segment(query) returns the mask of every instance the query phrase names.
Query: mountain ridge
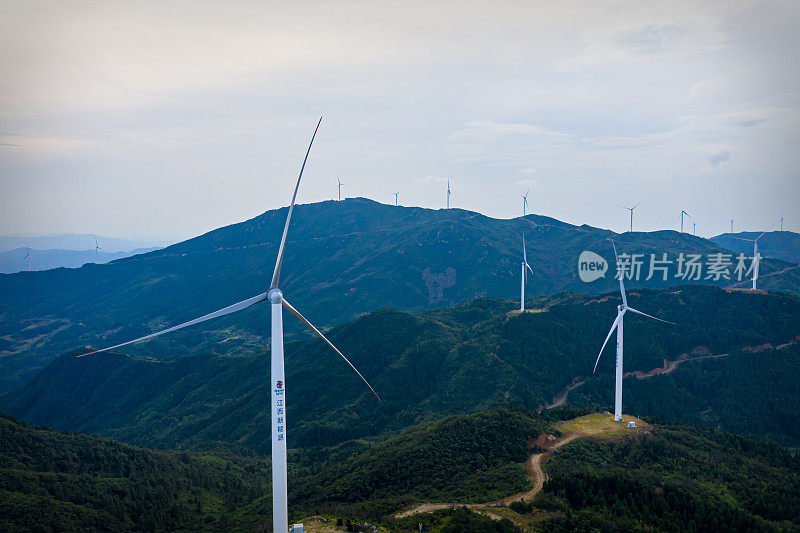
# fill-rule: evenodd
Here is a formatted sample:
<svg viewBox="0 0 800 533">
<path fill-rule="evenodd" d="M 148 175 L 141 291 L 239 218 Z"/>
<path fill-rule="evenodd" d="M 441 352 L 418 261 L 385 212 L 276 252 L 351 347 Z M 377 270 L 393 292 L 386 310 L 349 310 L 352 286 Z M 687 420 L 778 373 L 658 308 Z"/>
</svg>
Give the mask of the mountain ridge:
<svg viewBox="0 0 800 533">
<path fill-rule="evenodd" d="M 294 306 L 323 330 L 384 306 L 411 311 L 454 305 L 482 296 L 514 298 L 519 293 L 519 266 L 522 231 L 526 233 L 529 260 L 535 271 L 528 279 L 528 295 L 549 294 L 565 291 L 596 294 L 613 290 L 616 284 L 611 274 L 587 284 L 578 278 L 578 256 L 582 250 L 594 249 L 614 267 L 607 232 L 587 225 L 575 226 L 536 214 L 505 221 L 458 209 L 438 210 L 389 206 L 364 199 L 297 205 L 287 243 L 282 289 Z M 125 341 L 229 305 L 264 291 L 269 279 L 286 212 L 285 207 L 165 248 L 103 265 L 86 265 L 79 269 L 0 275 L 0 392 L 20 386 L 57 355 L 84 346 L 100 347 Z M 262 348 L 268 322 L 267 310 L 257 306 L 213 323 L 203 330 L 184 330 L 131 349 L 133 353 L 158 357 L 214 351 L 238 356 Z M 672 231 L 629 233 L 616 236 L 620 254 L 633 251 L 710 254 L 725 251 L 709 241 Z M 764 260 L 760 282 L 764 288 L 800 294 L 800 271 L 781 261 Z M 629 287 L 646 286 L 655 289 L 687 282 L 673 276 L 674 266 L 666 280 L 629 281 Z M 305 332 L 292 320 L 285 321 L 287 338 L 304 338 Z M 692 283 L 730 284 L 725 279 L 716 282 L 701 280 Z"/>
</svg>

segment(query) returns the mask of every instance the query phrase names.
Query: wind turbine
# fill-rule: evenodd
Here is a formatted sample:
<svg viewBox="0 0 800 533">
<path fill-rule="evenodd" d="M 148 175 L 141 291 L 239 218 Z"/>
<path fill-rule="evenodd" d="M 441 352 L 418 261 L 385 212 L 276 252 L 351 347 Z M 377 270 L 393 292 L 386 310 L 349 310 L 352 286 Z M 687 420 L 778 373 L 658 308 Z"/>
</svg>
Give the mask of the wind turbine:
<svg viewBox="0 0 800 533">
<path fill-rule="evenodd" d="M 619 207 L 626 209 L 630 211 L 630 230 L 632 233 L 633 229 L 633 211 L 634 211 L 636 207 L 638 207 L 639 203 L 638 203 L 632 207 L 620 206 Z"/>
<path fill-rule="evenodd" d="M 683 225 L 684 215 L 688 216 L 689 218 L 693 220 L 693 219 L 690 214 L 683 210 L 681 212 L 681 226 L 680 233 L 683 233 Z"/>
<path fill-rule="evenodd" d="M 80 355 L 82 357 L 113 349 L 152 338 L 221 316 L 227 315 L 265 301 L 269 301 L 271 305 L 271 408 L 273 519 L 273 532 L 287 531 L 288 525 L 286 438 L 286 407 L 282 310 L 284 309 L 293 315 L 330 346 L 356 373 L 379 400 L 378 394 L 349 360 L 315 327 L 293 307 L 288 303 L 279 287 L 279 280 L 289 225 L 301 178 L 316 134 L 322 119 L 320 118 L 311 140 L 303 162 L 288 212 L 279 248 L 274 271 L 268 292 L 266 292 L 203 316 L 149 335 L 110 347 Z"/>
<path fill-rule="evenodd" d="M 696 236 L 696 223 L 693 218 L 692 220 L 693 228 L 693 235 Z"/>
<path fill-rule="evenodd" d="M 673 323 L 644 313 L 628 306 L 623 280 L 623 272 L 618 272 L 622 304 L 618 306 L 618 314 L 602 346 L 593 370 L 594 374 L 604 349 L 616 327 L 617 333 L 616 368 L 615 381 L 615 410 L 614 421 L 622 421 L 622 391 L 623 369 L 623 318 L 625 313 L 629 311 L 646 317 L 671 324 Z M 616 248 L 612 237 L 612 244 L 617 262 L 619 264 Z"/>
<path fill-rule="evenodd" d="M 338 201 L 341 201 L 341 187 L 346 184 L 343 184 L 343 183 L 337 175 L 338 187 Z"/>
<path fill-rule="evenodd" d="M 451 194 L 450 185 L 449 179 L 448 178 L 447 185 L 447 209 L 449 209 L 449 203 Z"/>
<path fill-rule="evenodd" d="M 523 203 L 523 216 L 527 215 L 526 214 L 526 208 L 528 203 L 527 198 L 528 195 L 530 191 L 528 190 L 525 195 L 522 195 Z"/>
<path fill-rule="evenodd" d="M 525 288 L 527 278 L 526 267 L 533 274 L 532 268 L 530 266 L 527 261 L 526 248 L 525 243 L 524 232 L 522 237 L 523 245 L 523 261 L 521 267 L 521 291 L 520 312 L 524 312 Z"/>
<path fill-rule="evenodd" d="M 754 247 L 753 256 L 753 272 L 752 289 L 753 291 L 757 290 L 757 283 L 759 268 L 760 261 L 761 257 L 758 248 L 758 240 L 762 237 L 774 227 L 779 223 L 777 221 L 765 231 L 760 234 L 759 236 L 754 239 L 750 239 L 738 237 L 733 238 L 749 242 L 753 242 Z"/>
<path fill-rule="evenodd" d="M 99 263 L 99 257 L 98 259 L 99 251 L 103 249 L 99 246 L 98 240 L 96 235 L 95 237 L 96 245 L 95 249 L 96 263 Z"/>
<path fill-rule="evenodd" d="M 732 219 L 730 220 L 731 226 L 731 228 L 730 233 L 733 234 L 734 220 Z"/>
<path fill-rule="evenodd" d="M 393 193 L 395 196 L 395 206 L 398 206 L 398 199 L 399 193 L 400 191 Z"/>
<path fill-rule="evenodd" d="M 27 261 L 26 270 L 29 271 L 31 270 L 31 255 L 29 246 L 26 245 L 26 254 L 23 258 L 22 261 L 25 266 L 26 262 Z"/>
<path fill-rule="evenodd" d="M 780 221 L 780 231 L 783 232 L 783 226 L 784 218 L 785 217 L 781 216 Z"/>
</svg>

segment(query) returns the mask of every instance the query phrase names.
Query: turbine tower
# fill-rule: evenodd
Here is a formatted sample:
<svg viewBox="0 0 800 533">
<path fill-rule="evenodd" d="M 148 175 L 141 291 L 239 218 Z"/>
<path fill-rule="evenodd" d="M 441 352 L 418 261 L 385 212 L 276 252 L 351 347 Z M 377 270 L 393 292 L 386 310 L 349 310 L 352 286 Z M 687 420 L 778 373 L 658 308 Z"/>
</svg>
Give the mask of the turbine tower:
<svg viewBox="0 0 800 533">
<path fill-rule="evenodd" d="M 523 249 L 523 261 L 521 267 L 521 291 L 520 312 L 524 312 L 525 288 L 527 278 L 526 267 L 533 274 L 532 268 L 530 266 L 527 261 L 526 248 L 525 243 L 524 232 L 522 237 Z"/>
<path fill-rule="evenodd" d="M 99 246 L 98 240 L 96 234 L 95 236 L 95 240 L 96 244 L 95 251 L 95 263 L 99 263 L 99 251 L 103 249 Z"/>
<path fill-rule="evenodd" d="M 593 370 L 594 374 L 604 349 L 616 327 L 617 333 L 616 368 L 615 377 L 615 408 L 614 421 L 622 421 L 622 391 L 623 369 L 623 318 L 625 313 L 629 311 L 649 318 L 672 324 L 674 323 L 649 315 L 628 306 L 623 280 L 623 272 L 618 272 L 619 282 L 622 304 L 618 306 L 618 314 L 602 346 Z M 619 264 L 616 248 L 612 237 L 612 244 L 617 262 Z"/>
<path fill-rule="evenodd" d="M 265 301 L 269 301 L 271 305 L 271 410 L 273 518 L 273 532 L 286 532 L 288 528 L 286 433 L 286 404 L 284 366 L 284 354 L 282 312 L 284 309 L 293 315 L 332 348 L 356 373 L 379 400 L 378 394 L 349 360 L 315 327 L 292 306 L 284 297 L 279 287 L 279 280 L 289 225 L 301 178 L 316 134 L 322 119 L 320 118 L 304 159 L 289 208 L 279 248 L 274 271 L 268 291 L 248 299 L 195 319 L 143 337 L 110 347 L 80 355 L 82 357 L 117 348 L 154 337 L 218 317 L 236 312 Z"/>
<path fill-rule="evenodd" d="M 780 221 L 780 231 L 783 232 L 783 226 L 784 218 L 785 217 L 781 216 Z"/>
<path fill-rule="evenodd" d="M 696 236 L 696 223 L 693 218 L 692 220 L 693 228 L 693 235 Z"/>
<path fill-rule="evenodd" d="M 619 207 L 626 209 L 630 211 L 630 230 L 632 233 L 633 229 L 633 212 L 635 209 L 639 204 L 638 203 L 632 207 L 620 206 Z"/>
<path fill-rule="evenodd" d="M 523 203 L 523 216 L 526 216 L 526 208 L 528 203 L 527 198 L 528 195 L 530 191 L 528 190 L 525 195 L 522 195 Z"/>
<path fill-rule="evenodd" d="M 398 206 L 398 199 L 399 193 L 400 191 L 393 193 L 395 196 L 395 206 Z"/>
<path fill-rule="evenodd" d="M 680 233 L 683 233 L 684 221 L 684 215 L 688 216 L 689 218 L 693 220 L 690 214 L 685 211 L 683 209 L 681 212 L 681 222 Z"/>
<path fill-rule="evenodd" d="M 450 195 L 451 197 L 450 183 L 448 178 L 447 185 L 447 201 L 446 205 L 447 209 L 449 209 Z"/>
<path fill-rule="evenodd" d="M 343 183 L 337 175 L 338 189 L 338 201 L 341 201 L 341 187 L 346 184 L 343 184 Z"/>
<path fill-rule="evenodd" d="M 734 220 L 732 219 L 730 219 L 731 227 L 730 233 L 733 234 Z"/>
</svg>

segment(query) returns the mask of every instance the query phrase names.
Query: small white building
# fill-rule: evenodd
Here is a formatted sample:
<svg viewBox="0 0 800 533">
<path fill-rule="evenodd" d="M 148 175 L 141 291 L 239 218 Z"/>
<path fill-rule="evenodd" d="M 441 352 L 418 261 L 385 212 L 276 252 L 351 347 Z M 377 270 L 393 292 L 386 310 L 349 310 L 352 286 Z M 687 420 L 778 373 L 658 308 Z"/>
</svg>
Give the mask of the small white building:
<svg viewBox="0 0 800 533">
<path fill-rule="evenodd" d="M 634 421 L 629 421 L 627 425 L 628 428 L 635 428 L 636 426 L 636 422 Z"/>
<path fill-rule="evenodd" d="M 296 523 L 291 526 L 289 530 L 289 533 L 303 533 L 303 524 L 301 523 Z"/>
</svg>

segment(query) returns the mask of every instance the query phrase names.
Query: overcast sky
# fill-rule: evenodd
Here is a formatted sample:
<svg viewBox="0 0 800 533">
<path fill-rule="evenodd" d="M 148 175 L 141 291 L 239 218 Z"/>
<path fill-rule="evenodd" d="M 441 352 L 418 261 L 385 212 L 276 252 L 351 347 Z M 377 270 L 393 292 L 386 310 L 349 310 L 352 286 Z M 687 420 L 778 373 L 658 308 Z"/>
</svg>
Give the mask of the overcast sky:
<svg viewBox="0 0 800 533">
<path fill-rule="evenodd" d="M 452 205 L 505 219 L 521 215 L 521 195 L 530 189 L 529 210 L 570 222 L 626 231 L 629 214 L 619 206 L 637 204 L 635 230 L 677 229 L 682 208 L 696 217 L 698 234 L 709 236 L 728 231 L 732 217 L 737 231 L 764 229 L 783 214 L 786 229 L 800 230 L 800 82 L 797 63 L 800 50 L 800 2 L 598 1 L 570 2 L 200 2 L 22 2 L 0 1 L 0 233 L 94 233 L 124 237 L 179 240 L 286 205 L 317 117 L 324 116 L 298 198 L 302 204 L 336 197 L 336 174 L 346 183 L 343 193 L 393 204 L 398 189 L 401 204 L 440 208 L 445 202 L 445 179 L 452 179 Z"/>
</svg>

